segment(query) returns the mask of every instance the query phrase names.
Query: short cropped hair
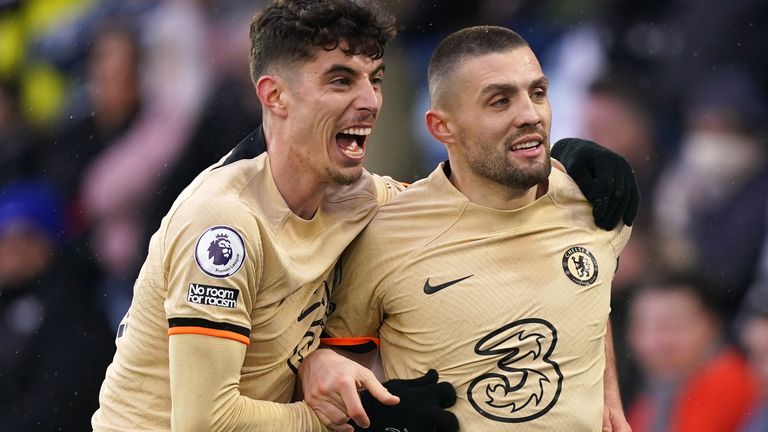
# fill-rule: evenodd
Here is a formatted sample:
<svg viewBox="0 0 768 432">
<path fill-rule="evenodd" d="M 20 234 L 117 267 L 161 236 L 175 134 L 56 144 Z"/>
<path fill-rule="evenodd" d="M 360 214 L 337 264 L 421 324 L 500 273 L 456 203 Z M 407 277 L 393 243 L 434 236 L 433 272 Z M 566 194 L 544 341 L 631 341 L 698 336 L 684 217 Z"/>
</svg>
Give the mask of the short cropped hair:
<svg viewBox="0 0 768 432">
<path fill-rule="evenodd" d="M 430 60 L 428 68 L 428 77 L 429 93 L 432 106 L 438 105 L 439 96 L 442 91 L 442 82 L 456 69 L 458 64 L 465 59 L 493 53 L 504 52 L 521 47 L 527 47 L 528 45 L 524 38 L 517 33 L 509 29 L 496 26 L 475 26 L 462 29 L 449 35 L 438 44 Z"/>
<path fill-rule="evenodd" d="M 395 17 L 370 0 L 272 0 L 274 1 L 252 19 L 250 29 L 251 48 L 250 53 L 250 64 L 251 78 L 255 82 L 272 68 L 289 65 L 299 61 L 311 59 L 319 48 L 331 51 L 339 47 L 341 42 L 345 42 L 344 52 L 351 55 L 365 54 L 375 59 L 383 57 L 385 45 L 396 35 Z"/>
</svg>

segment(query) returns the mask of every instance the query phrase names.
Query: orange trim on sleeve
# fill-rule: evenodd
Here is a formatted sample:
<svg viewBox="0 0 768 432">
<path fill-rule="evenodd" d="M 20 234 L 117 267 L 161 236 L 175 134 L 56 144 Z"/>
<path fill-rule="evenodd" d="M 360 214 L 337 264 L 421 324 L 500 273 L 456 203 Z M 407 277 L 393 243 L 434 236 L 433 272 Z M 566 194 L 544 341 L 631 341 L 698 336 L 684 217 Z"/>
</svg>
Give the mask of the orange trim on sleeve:
<svg viewBox="0 0 768 432">
<path fill-rule="evenodd" d="M 321 338 L 321 343 L 330 346 L 356 346 L 363 345 L 370 342 L 374 343 L 378 347 L 380 347 L 380 342 L 379 338 L 367 337 L 353 337 L 351 338 Z"/>
<path fill-rule="evenodd" d="M 194 334 L 210 336 L 234 340 L 242 343 L 246 345 L 250 345 L 250 341 L 249 337 L 230 331 L 191 326 L 185 326 L 183 327 L 171 327 L 168 331 L 169 336 L 183 334 Z"/>
</svg>

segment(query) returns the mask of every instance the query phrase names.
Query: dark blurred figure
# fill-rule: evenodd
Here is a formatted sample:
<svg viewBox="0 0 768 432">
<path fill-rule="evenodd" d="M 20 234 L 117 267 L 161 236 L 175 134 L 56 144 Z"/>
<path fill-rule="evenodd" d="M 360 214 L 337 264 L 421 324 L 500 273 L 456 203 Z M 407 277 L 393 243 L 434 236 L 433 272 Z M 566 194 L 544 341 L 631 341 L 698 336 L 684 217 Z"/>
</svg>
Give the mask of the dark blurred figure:
<svg viewBox="0 0 768 432">
<path fill-rule="evenodd" d="M 746 417 L 744 425 L 740 432 L 761 432 L 768 431 L 768 312 L 759 312 L 755 311 L 748 313 L 741 330 L 741 339 L 746 351 L 749 363 L 756 381 L 759 392 L 757 402 Z M 768 309 L 768 296 L 763 299 L 763 310 Z"/>
<path fill-rule="evenodd" d="M 620 72 L 616 72 L 599 80 L 592 85 L 582 108 L 584 120 L 584 137 L 599 143 L 624 156 L 630 163 L 636 175 L 641 194 L 641 206 L 638 213 L 638 217 L 633 225 L 633 236 L 624 251 L 612 285 L 615 294 L 639 283 L 644 282 L 651 264 L 648 250 L 651 221 L 654 186 L 660 164 L 653 121 L 649 114 L 649 102 L 637 84 L 640 79 Z"/>
<path fill-rule="evenodd" d="M 632 289 L 647 281 L 655 265 L 651 247 L 653 243 L 651 232 L 653 191 L 659 165 L 659 154 L 656 144 L 656 134 L 650 108 L 651 103 L 639 84 L 643 79 L 638 73 L 616 70 L 607 74 L 591 85 L 581 110 L 584 122 L 584 137 L 595 141 L 623 155 L 633 167 L 641 194 L 641 201 L 637 219 L 633 225 L 633 235 L 624 250 L 612 284 L 611 303 L 611 318 L 621 393 L 625 401 L 631 401 L 638 390 L 640 377 L 635 362 L 626 344 L 627 316 Z"/>
<path fill-rule="evenodd" d="M 75 117 L 65 122 L 53 144 L 48 165 L 48 175 L 59 187 L 70 204 L 76 204 L 79 185 L 82 181 L 83 171 L 93 159 L 116 139 L 125 132 L 135 119 L 141 107 L 138 66 L 140 58 L 139 42 L 133 29 L 127 23 L 108 21 L 99 26 L 94 32 L 93 43 L 88 54 L 86 83 L 87 97 L 87 105 L 82 111 L 89 113 L 82 118 Z"/>
<path fill-rule="evenodd" d="M 694 84 L 686 113 L 686 126 L 679 155 L 663 172 L 659 180 L 655 204 L 656 232 L 659 236 L 660 256 L 673 268 L 699 272 L 710 284 L 719 288 L 720 299 L 725 305 L 728 316 L 732 316 L 755 275 L 761 247 L 766 236 L 766 210 L 768 202 L 768 147 L 765 140 L 768 114 L 763 94 L 746 71 L 725 66 Z"/>
<path fill-rule="evenodd" d="M 40 141 L 35 135 L 24 117 L 20 107 L 19 90 L 18 85 L 10 81 L 0 80 L 0 185 L 4 185 L 11 181 L 32 175 L 40 169 L 41 157 Z"/>
<path fill-rule="evenodd" d="M 73 217 L 77 218 L 80 211 L 78 191 L 86 167 L 102 152 L 128 129 L 135 120 L 140 110 L 139 66 L 140 56 L 139 42 L 132 27 L 122 22 L 108 21 L 100 25 L 95 31 L 87 62 L 87 106 L 82 111 L 90 114 L 82 118 L 74 118 L 65 123 L 50 151 L 47 166 L 47 174 L 59 187 L 64 195 Z M 81 231 L 83 222 L 75 218 L 74 223 Z"/>
<path fill-rule="evenodd" d="M 649 225 L 650 205 L 653 201 L 653 188 L 660 164 L 653 119 L 650 114 L 651 102 L 640 84 L 645 79 L 622 71 L 615 71 L 596 81 L 590 86 L 583 110 L 584 122 L 584 137 L 602 144 L 625 157 L 630 163 L 635 173 L 643 198 L 636 222 Z"/>
<path fill-rule="evenodd" d="M 88 431 L 90 413 L 97 408 L 99 386 L 113 351 L 113 338 L 92 301 L 92 288 L 96 272 L 92 265 L 63 245 L 61 216 L 58 198 L 50 188 L 41 183 L 21 182 L 0 192 L 0 423 L 3 431 Z"/>
<path fill-rule="evenodd" d="M 735 431 L 754 401 L 755 385 L 747 370 L 747 365 L 739 353 L 725 342 L 718 305 L 704 284 L 692 278 L 673 278 L 663 282 L 644 285 L 637 291 L 630 308 L 629 344 L 645 376 L 645 385 L 642 394 L 630 407 L 628 418 L 634 432 L 714 432 Z"/>
<path fill-rule="evenodd" d="M 88 170 L 116 144 L 136 123 L 142 107 L 140 74 L 141 50 L 136 30 L 129 22 L 108 19 L 95 26 L 86 64 L 87 107 L 79 111 L 89 113 L 83 117 L 75 117 L 65 124 L 48 152 L 47 174 L 57 185 L 65 197 L 67 208 L 67 223 L 73 243 L 79 245 L 87 254 L 96 258 L 103 278 L 113 274 L 132 273 L 135 269 L 129 265 L 121 265 L 126 262 L 132 263 L 132 257 L 125 257 L 132 244 L 137 249 L 141 239 L 116 217 L 95 221 L 90 219 L 86 211 L 82 193 Z M 110 290 L 115 284 L 109 280 L 101 284 L 102 290 L 98 296 L 102 303 L 100 308 L 106 317 L 115 317 L 114 328 L 125 311 L 130 300 L 130 288 Z"/>
</svg>

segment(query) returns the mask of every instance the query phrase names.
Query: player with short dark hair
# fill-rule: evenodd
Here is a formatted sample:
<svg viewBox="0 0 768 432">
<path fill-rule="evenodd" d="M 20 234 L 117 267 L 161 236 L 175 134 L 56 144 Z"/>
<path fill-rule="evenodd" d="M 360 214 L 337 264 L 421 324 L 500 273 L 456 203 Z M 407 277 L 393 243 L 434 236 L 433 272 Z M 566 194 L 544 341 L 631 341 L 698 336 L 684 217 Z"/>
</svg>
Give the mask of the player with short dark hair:
<svg viewBox="0 0 768 432">
<path fill-rule="evenodd" d="M 462 431 L 526 431 L 543 430 L 594 431 L 606 427 L 627 430 L 615 379 L 609 328 L 610 288 L 618 258 L 632 231 L 627 225 L 608 231 L 599 229 L 591 216 L 592 208 L 574 181 L 563 172 L 551 169 L 549 142 L 551 119 L 547 80 L 534 53 L 519 35 L 506 28 L 483 26 L 458 30 L 438 45 L 429 66 L 430 109 L 425 116 L 429 132 L 446 146 L 449 158 L 428 177 L 413 184 L 382 209 L 343 256 L 341 281 L 330 296 L 336 310 L 329 318 L 325 331 L 347 346 L 354 337 L 361 341 L 379 338 L 385 378 L 414 378 L 433 368 L 457 389 L 457 403 L 450 409 L 457 417 Z M 301 370 L 303 384 L 323 382 L 326 369 L 316 361 L 334 357 L 322 349 L 306 359 Z M 308 403 L 322 410 L 322 396 L 314 384 L 303 387 Z"/>
</svg>

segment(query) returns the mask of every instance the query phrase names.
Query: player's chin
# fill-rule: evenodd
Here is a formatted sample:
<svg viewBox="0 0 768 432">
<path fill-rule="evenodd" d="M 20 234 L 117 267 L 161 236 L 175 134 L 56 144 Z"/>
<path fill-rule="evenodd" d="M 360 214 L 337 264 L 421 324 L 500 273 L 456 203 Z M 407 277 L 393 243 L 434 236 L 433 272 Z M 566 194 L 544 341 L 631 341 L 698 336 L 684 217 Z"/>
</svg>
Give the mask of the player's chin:
<svg viewBox="0 0 768 432">
<path fill-rule="evenodd" d="M 327 169 L 327 173 L 334 183 L 342 185 L 351 185 L 360 179 L 363 173 L 363 169 L 362 164 L 357 166 L 335 167 L 330 167 Z"/>
</svg>

